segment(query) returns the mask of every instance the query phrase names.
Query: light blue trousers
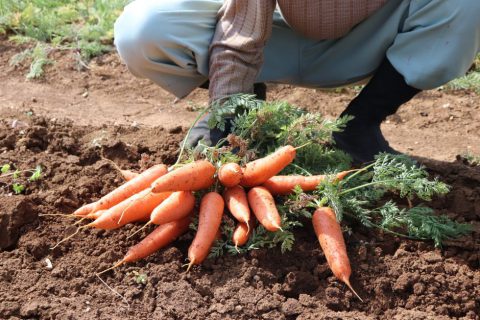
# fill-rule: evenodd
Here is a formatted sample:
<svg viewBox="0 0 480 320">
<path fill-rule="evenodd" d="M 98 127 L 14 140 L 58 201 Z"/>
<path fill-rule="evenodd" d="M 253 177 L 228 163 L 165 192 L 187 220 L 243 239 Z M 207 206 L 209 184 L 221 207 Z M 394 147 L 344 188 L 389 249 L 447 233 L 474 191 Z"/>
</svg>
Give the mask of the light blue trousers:
<svg viewBox="0 0 480 320">
<path fill-rule="evenodd" d="M 465 74 L 480 49 L 480 0 L 390 0 L 384 7 L 354 28 L 344 37 L 334 40 L 315 41 L 303 37 L 293 31 L 284 21 L 279 13 L 275 13 L 273 31 L 264 51 L 264 64 L 256 81 L 291 84 L 308 87 L 329 88 L 355 83 L 371 76 L 386 55 L 392 64 L 405 78 L 408 84 L 422 90 L 435 88 Z M 223 0 L 136 0 L 125 7 L 124 11 L 115 23 L 115 43 L 121 57 L 134 75 L 150 79 L 178 97 L 184 97 L 208 79 L 208 49 L 215 30 L 217 13 L 222 4 Z"/>
</svg>

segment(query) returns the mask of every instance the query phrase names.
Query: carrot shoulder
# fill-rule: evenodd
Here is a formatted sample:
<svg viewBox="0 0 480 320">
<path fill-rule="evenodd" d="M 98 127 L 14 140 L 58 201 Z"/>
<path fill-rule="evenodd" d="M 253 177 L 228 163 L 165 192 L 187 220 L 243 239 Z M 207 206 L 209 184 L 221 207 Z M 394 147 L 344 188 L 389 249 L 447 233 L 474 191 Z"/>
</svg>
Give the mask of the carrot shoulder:
<svg viewBox="0 0 480 320">
<path fill-rule="evenodd" d="M 221 184 L 226 187 L 233 187 L 239 184 L 243 175 L 242 169 L 241 168 L 238 164 L 234 163 L 228 163 L 223 165 L 222 165 L 218 171 L 218 178 Z"/>
<path fill-rule="evenodd" d="M 278 149 L 277 151 L 263 158 L 247 163 L 243 171 L 243 176 L 240 184 L 246 187 L 251 187 L 260 185 L 281 171 L 294 160 L 296 153 L 295 147 L 287 145 Z"/>
<path fill-rule="evenodd" d="M 214 166 L 209 162 L 205 160 L 200 160 L 187 164 L 166 174 L 152 183 L 152 192 L 156 193 L 170 191 L 195 191 L 209 188 L 214 182 L 214 177 L 216 170 Z"/>
<path fill-rule="evenodd" d="M 214 192 L 210 192 L 203 197 L 200 205 L 198 229 L 194 239 L 188 250 L 188 255 L 190 262 L 190 266 L 194 264 L 201 264 L 207 257 L 216 238 L 222 219 L 224 208 L 224 201 L 220 194 Z"/>
</svg>

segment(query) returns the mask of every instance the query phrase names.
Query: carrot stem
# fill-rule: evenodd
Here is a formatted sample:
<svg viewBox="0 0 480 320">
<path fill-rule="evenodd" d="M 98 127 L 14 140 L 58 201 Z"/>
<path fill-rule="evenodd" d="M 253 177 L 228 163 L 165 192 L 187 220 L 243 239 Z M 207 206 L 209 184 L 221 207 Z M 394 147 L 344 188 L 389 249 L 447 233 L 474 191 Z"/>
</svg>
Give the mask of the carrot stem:
<svg viewBox="0 0 480 320">
<path fill-rule="evenodd" d="M 298 147 L 296 147 L 293 149 L 298 150 L 307 146 L 313 143 L 311 142 L 312 141 L 308 142 Z"/>
<path fill-rule="evenodd" d="M 205 108 L 197 117 L 194 121 L 192 125 L 190 127 L 182 143 L 182 144 L 179 155 L 176 162 L 175 163 L 172 167 L 173 167 L 177 166 L 180 162 L 184 152 L 186 145 L 187 139 L 188 139 L 193 128 L 201 118 L 209 109 L 210 108 Z"/>
</svg>

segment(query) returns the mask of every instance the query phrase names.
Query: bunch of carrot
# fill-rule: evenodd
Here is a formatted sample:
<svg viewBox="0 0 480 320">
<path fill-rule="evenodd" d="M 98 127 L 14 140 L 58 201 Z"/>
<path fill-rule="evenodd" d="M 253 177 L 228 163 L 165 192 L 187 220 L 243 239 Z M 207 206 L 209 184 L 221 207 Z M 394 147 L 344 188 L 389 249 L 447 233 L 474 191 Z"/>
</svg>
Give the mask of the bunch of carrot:
<svg viewBox="0 0 480 320">
<path fill-rule="evenodd" d="M 77 229 L 92 227 L 109 230 L 119 228 L 131 222 L 142 221 L 159 226 L 139 243 L 129 249 L 126 255 L 114 267 L 144 258 L 170 243 L 187 231 L 195 210 L 195 192 L 206 191 L 201 198 L 198 213 L 198 226 L 196 234 L 188 250 L 189 266 L 200 264 L 206 259 L 218 235 L 225 207 L 239 223 L 233 233 L 232 240 L 236 247 L 246 245 L 256 220 L 267 230 L 271 232 L 282 230 L 282 222 L 273 196 L 291 194 L 297 185 L 305 191 L 313 191 L 326 178 L 322 176 L 277 176 L 281 171 L 293 161 L 296 155 L 296 149 L 292 146 L 284 146 L 266 157 L 250 162 L 243 167 L 235 163 L 227 163 L 217 169 L 213 164 L 206 160 L 198 160 L 170 171 L 163 165 L 156 165 L 139 174 L 126 171 L 121 171 L 127 182 L 95 202 L 86 205 L 73 212 L 75 216 L 95 220 Z M 341 230 L 332 210 L 327 208 L 319 208 L 313 216 L 314 228 L 333 273 L 350 287 L 349 279 L 351 271 Z M 337 179 L 343 179 L 348 172 L 342 172 L 337 175 Z M 223 185 L 223 193 L 218 192 L 217 181 Z"/>
</svg>

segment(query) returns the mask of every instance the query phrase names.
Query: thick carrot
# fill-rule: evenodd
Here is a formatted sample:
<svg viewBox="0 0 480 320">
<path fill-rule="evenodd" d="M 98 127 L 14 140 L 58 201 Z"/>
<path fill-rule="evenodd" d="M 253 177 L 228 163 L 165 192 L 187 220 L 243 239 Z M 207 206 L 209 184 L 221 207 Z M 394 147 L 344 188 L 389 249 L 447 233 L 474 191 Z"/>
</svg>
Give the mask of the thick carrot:
<svg viewBox="0 0 480 320">
<path fill-rule="evenodd" d="M 94 221 L 87 225 L 89 227 L 94 227 L 98 229 L 103 229 L 110 230 L 119 228 L 131 222 L 142 220 L 149 217 L 152 211 L 161 203 L 171 195 L 171 192 L 159 193 L 151 193 L 149 189 L 146 190 L 134 195 L 109 209 Z"/>
<path fill-rule="evenodd" d="M 211 246 L 214 242 L 221 223 L 224 209 L 224 202 L 222 196 L 215 192 L 210 192 L 203 197 L 201 201 L 199 215 L 199 220 L 197 232 L 193 241 L 188 250 L 188 256 L 190 261 L 189 268 L 194 264 L 201 264 L 209 254 Z"/>
<path fill-rule="evenodd" d="M 311 191 L 315 190 L 318 186 L 326 177 L 326 175 L 303 176 L 299 175 L 291 175 L 289 176 L 274 176 L 272 177 L 262 184 L 262 186 L 269 190 L 273 195 L 284 195 L 292 193 L 296 186 L 300 186 L 303 191 Z M 336 180 L 342 180 L 347 174 L 353 171 L 344 171 L 336 174 Z"/>
<path fill-rule="evenodd" d="M 236 248 L 240 246 L 242 246 L 247 243 L 251 233 L 251 229 L 250 228 L 247 224 L 243 223 L 239 223 L 235 229 L 232 236 L 232 240 L 235 245 Z"/>
<path fill-rule="evenodd" d="M 248 187 L 252 187 L 260 185 L 283 170 L 284 168 L 294 160 L 296 153 L 295 147 L 287 145 L 278 149 L 277 151 L 263 158 L 247 163 L 245 168 L 243 170 L 243 176 L 241 180 L 241 185 Z"/>
<path fill-rule="evenodd" d="M 227 207 L 234 217 L 240 222 L 242 222 L 248 225 L 251 215 L 246 192 L 241 186 L 234 186 L 236 187 L 229 188 L 224 191 L 224 195 L 225 203 Z"/>
<path fill-rule="evenodd" d="M 351 274 L 351 268 L 341 228 L 336 219 L 336 215 L 332 209 L 328 207 L 318 207 L 312 218 L 313 226 L 321 247 L 324 252 L 327 262 L 334 275 L 348 286 L 357 297 L 362 300 L 353 289 L 349 281 Z"/>
<path fill-rule="evenodd" d="M 223 165 L 222 165 L 218 171 L 218 178 L 221 184 L 226 187 L 233 187 L 239 184 L 243 175 L 242 169 L 241 168 L 238 164 L 234 163 L 228 163 Z"/>
<path fill-rule="evenodd" d="M 264 226 L 266 230 L 274 232 L 281 230 L 281 218 L 275 205 L 273 197 L 267 189 L 263 187 L 253 187 L 248 193 L 248 201 L 251 208 L 258 221 Z"/>
<path fill-rule="evenodd" d="M 180 191 L 173 193 L 164 201 L 155 208 L 152 212 L 150 216 L 150 223 L 156 224 L 158 225 L 181 219 L 188 215 L 193 209 L 195 205 L 195 198 L 191 191 Z"/>
<path fill-rule="evenodd" d="M 195 191 L 209 188 L 214 182 L 215 167 L 209 162 L 205 160 L 199 160 L 174 170 L 156 180 L 152 185 L 152 192 L 157 193 L 169 191 Z"/>
<path fill-rule="evenodd" d="M 155 180 L 168 172 L 166 165 L 155 165 L 131 180 L 127 182 L 103 197 L 99 200 L 91 204 L 89 204 L 81 208 L 74 212 L 74 215 L 86 215 L 101 210 L 110 208 L 137 193 L 149 187 Z"/>
</svg>

